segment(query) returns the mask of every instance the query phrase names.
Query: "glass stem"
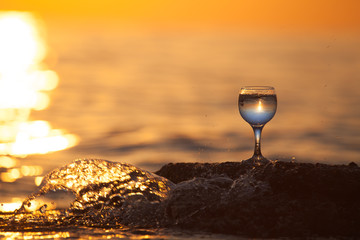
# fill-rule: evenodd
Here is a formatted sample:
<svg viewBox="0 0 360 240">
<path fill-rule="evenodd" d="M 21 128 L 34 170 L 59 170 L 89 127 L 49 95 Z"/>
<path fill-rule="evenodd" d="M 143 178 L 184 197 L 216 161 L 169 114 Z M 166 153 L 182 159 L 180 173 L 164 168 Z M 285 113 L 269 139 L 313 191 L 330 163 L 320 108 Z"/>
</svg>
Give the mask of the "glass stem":
<svg viewBox="0 0 360 240">
<path fill-rule="evenodd" d="M 261 153 L 260 143 L 261 139 L 261 134 L 263 127 L 264 126 L 259 127 L 255 126 L 253 127 L 255 138 L 255 147 L 254 152 L 253 159 L 259 160 L 263 159 L 263 157 Z"/>
</svg>

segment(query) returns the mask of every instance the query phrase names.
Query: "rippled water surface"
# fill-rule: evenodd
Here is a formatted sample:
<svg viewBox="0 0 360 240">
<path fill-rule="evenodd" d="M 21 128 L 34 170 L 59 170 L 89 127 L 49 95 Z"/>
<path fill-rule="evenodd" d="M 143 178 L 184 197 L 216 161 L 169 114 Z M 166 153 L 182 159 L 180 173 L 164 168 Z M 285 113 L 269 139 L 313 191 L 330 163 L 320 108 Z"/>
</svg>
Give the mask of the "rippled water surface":
<svg viewBox="0 0 360 240">
<path fill-rule="evenodd" d="M 76 156 L 108 156 L 115 161 L 119 160 L 139 164 L 160 164 L 173 161 L 235 161 L 247 158 L 253 150 L 253 134 L 251 128 L 240 116 L 237 106 L 237 98 L 240 87 L 246 85 L 270 85 L 275 87 L 278 97 L 278 109 L 276 115 L 265 127 L 263 133 L 263 154 L 271 158 L 295 156 L 299 161 L 308 160 L 332 163 L 359 161 L 360 108 L 356 107 L 359 101 L 360 51 L 359 38 L 327 36 L 319 37 L 295 37 L 247 36 L 240 33 L 206 34 L 189 33 L 167 34 L 163 33 L 129 34 L 120 32 L 102 35 L 94 33 L 58 36 L 54 34 L 51 42 L 58 55 L 58 62 L 55 68 L 60 78 L 60 84 L 51 97 L 51 104 L 48 110 L 34 113 L 34 117 L 45 119 L 78 135 L 81 141 L 78 146 L 69 151 Z"/>
<path fill-rule="evenodd" d="M 270 159 L 283 158 L 325 163 L 360 163 L 360 94 L 360 41 L 358 37 L 326 35 L 319 37 L 291 37 L 259 35 L 249 35 L 241 32 L 235 33 L 135 33 L 123 32 L 119 29 L 96 31 L 71 28 L 48 28 L 48 41 L 53 50 L 48 60 L 53 69 L 59 76 L 59 84 L 50 96 L 49 109 L 31 112 L 31 118 L 49 121 L 56 128 L 63 128 L 79 137 L 79 145 L 66 150 L 40 155 L 30 155 L 25 158 L 15 158 L 11 164 L 0 166 L 0 173 L 11 172 L 18 177 L 10 181 L 0 180 L 0 200 L 2 211 L 17 209 L 29 194 L 35 192 L 44 175 L 79 158 L 98 158 L 130 164 L 152 172 L 169 162 L 207 162 L 240 161 L 252 155 L 254 141 L 251 128 L 240 116 L 237 106 L 238 89 L 245 85 L 270 85 L 275 87 L 278 100 L 278 109 L 276 115 L 263 129 L 262 154 Z M 73 197 L 65 194 L 52 200 L 45 199 L 35 207 L 37 214 L 16 219 L 4 213 L 0 215 L 1 227 L 5 226 L 11 221 L 20 221 L 24 218 L 31 228 L 0 233 L 11 239 L 31 237 L 35 238 L 78 237 L 83 234 L 97 238 L 109 237 L 135 239 L 149 238 L 154 239 L 198 238 L 223 239 L 224 236 L 180 233 L 161 230 L 134 230 L 123 227 L 103 229 L 78 226 L 62 229 L 60 225 L 47 222 L 53 215 L 63 214 L 64 219 L 70 217 L 62 209 L 67 209 Z M 46 221 L 51 227 L 40 225 L 44 215 L 40 210 L 45 202 L 50 202 L 45 210 Z M 79 176 L 84 179 L 90 176 L 86 169 L 79 168 Z M 100 195 L 88 196 L 96 202 Z M 64 187 L 77 194 L 69 186 Z"/>
<path fill-rule="evenodd" d="M 222 239 L 226 240 L 241 239 L 247 239 L 236 236 L 217 234 L 210 234 L 206 233 L 182 230 L 154 229 L 128 228 L 130 227 L 119 226 L 115 228 L 106 228 L 92 227 L 78 226 L 70 227 L 47 225 L 28 229 L 19 229 L 0 232 L 0 239 L 11 239 L 159 239 L 180 239 Z M 41 219 L 33 216 L 25 215 L 23 217 L 28 219 L 32 219 L 37 222 L 41 222 Z M 0 217 L 8 218 L 9 216 L 1 214 Z M 49 217 L 56 212 L 53 212 L 46 215 Z"/>
</svg>

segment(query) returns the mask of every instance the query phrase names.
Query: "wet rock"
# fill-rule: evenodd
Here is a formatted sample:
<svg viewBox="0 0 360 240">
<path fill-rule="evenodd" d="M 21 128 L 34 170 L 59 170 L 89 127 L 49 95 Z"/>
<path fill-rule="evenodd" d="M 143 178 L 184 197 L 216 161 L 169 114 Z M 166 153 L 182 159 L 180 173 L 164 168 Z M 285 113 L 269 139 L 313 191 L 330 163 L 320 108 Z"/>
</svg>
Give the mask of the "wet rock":
<svg viewBox="0 0 360 240">
<path fill-rule="evenodd" d="M 179 183 L 170 191 L 168 200 L 164 202 L 166 211 L 165 213 L 168 225 L 186 228 L 254 237 L 344 237 L 360 237 L 360 168 L 356 165 L 333 165 L 287 162 L 271 162 L 271 163 L 254 167 L 241 163 L 216 163 L 212 164 L 190 163 L 169 164 L 160 169 L 157 174 Z"/>
<path fill-rule="evenodd" d="M 202 177 L 207 178 L 217 176 L 226 176 L 232 179 L 237 179 L 240 175 L 244 174 L 248 170 L 252 168 L 252 165 L 240 162 L 224 162 L 222 163 L 171 163 L 164 165 L 161 169 L 156 172 L 157 175 L 162 176 L 170 180 L 174 183 L 178 183 L 184 181 L 189 180 L 195 177 Z"/>
<path fill-rule="evenodd" d="M 204 213 L 210 212 L 212 208 L 216 207 L 222 200 L 223 196 L 230 187 L 233 181 L 229 178 L 225 177 L 217 177 L 208 179 L 202 178 L 195 178 L 191 180 L 179 183 L 171 192 L 171 196 L 169 197 L 166 209 L 167 217 L 177 225 L 185 224 L 191 226 L 189 224 L 195 216 L 200 215 Z"/>
<path fill-rule="evenodd" d="M 351 161 L 348 165 L 348 166 L 353 167 L 358 167 L 358 165 L 356 163 L 352 162 Z"/>
<path fill-rule="evenodd" d="M 116 222 L 126 226 L 134 227 L 149 228 L 155 228 L 159 227 L 164 217 L 164 205 L 157 201 L 151 201 L 147 200 L 144 196 L 139 195 L 135 195 L 128 198 L 124 203 L 121 208 L 113 208 L 112 211 L 113 216 L 115 216 L 112 221 L 116 221 Z"/>
</svg>

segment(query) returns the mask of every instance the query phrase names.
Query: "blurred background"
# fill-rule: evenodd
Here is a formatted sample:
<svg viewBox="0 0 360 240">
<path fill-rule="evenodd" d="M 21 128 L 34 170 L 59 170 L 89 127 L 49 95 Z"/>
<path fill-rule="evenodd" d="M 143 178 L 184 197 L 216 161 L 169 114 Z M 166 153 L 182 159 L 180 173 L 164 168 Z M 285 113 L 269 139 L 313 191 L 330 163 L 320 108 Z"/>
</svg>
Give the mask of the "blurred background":
<svg viewBox="0 0 360 240">
<path fill-rule="evenodd" d="M 360 163 L 360 38 L 360 2 L 355 0 L 286 1 L 282 0 L 263 1 L 231 0 L 216 1 L 118 0 L 86 1 L 6 0 L 1 2 L 0 11 L 0 201 L 0 210 L 9 210 L 17 208 L 24 197 L 33 191 L 46 173 L 78 158 L 99 158 L 129 163 L 150 171 L 158 170 L 162 165 L 171 162 L 209 162 L 240 161 L 253 155 L 254 139 L 251 127 L 240 117 L 237 106 L 238 91 L 243 85 L 270 85 L 276 88 L 278 99 L 278 110 L 275 116 L 264 128 L 262 139 L 262 155 L 271 159 L 291 159 L 301 162 L 315 162 L 337 164 Z"/>
</svg>

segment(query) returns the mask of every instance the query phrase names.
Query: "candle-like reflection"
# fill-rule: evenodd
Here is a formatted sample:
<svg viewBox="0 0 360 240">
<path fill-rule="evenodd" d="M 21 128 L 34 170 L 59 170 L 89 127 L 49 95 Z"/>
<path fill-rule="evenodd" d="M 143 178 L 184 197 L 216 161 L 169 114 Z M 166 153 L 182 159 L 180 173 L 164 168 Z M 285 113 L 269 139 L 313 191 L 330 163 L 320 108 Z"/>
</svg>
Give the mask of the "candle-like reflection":
<svg viewBox="0 0 360 240">
<path fill-rule="evenodd" d="M 260 99 L 258 102 L 257 111 L 259 112 L 263 111 L 262 101 Z"/>
</svg>

